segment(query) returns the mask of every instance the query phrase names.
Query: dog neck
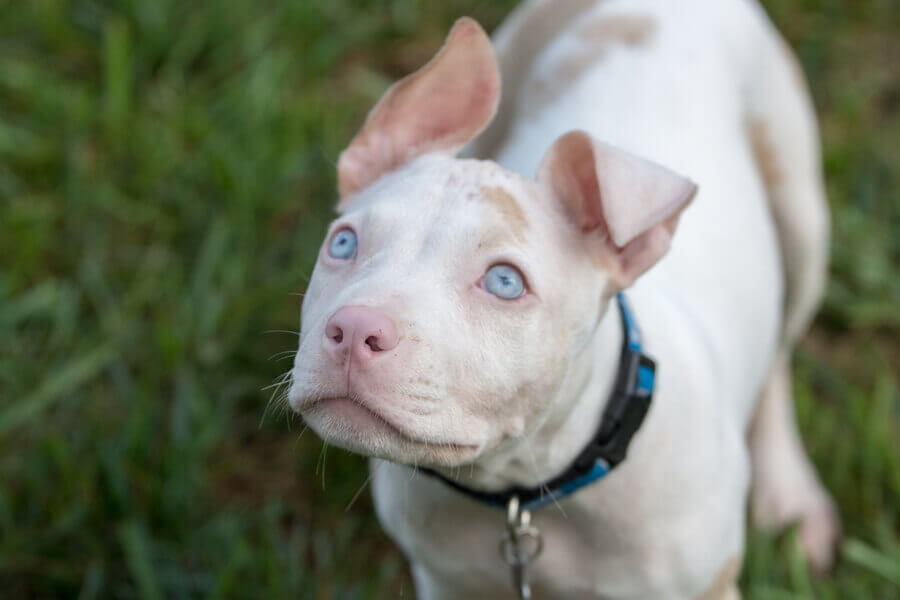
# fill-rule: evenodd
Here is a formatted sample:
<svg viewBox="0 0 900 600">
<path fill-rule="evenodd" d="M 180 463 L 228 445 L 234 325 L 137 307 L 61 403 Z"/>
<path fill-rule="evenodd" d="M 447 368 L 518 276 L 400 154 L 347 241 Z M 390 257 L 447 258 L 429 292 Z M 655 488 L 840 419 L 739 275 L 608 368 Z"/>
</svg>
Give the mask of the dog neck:
<svg viewBox="0 0 900 600">
<path fill-rule="evenodd" d="M 613 301 L 607 301 L 605 310 L 592 337 L 583 350 L 575 356 L 547 415 L 533 430 L 478 459 L 471 467 L 440 470 L 447 476 L 470 488 L 486 491 L 495 491 L 514 486 L 532 487 L 539 485 L 565 470 L 595 434 L 612 391 L 619 365 L 624 334 L 620 316 Z"/>
</svg>

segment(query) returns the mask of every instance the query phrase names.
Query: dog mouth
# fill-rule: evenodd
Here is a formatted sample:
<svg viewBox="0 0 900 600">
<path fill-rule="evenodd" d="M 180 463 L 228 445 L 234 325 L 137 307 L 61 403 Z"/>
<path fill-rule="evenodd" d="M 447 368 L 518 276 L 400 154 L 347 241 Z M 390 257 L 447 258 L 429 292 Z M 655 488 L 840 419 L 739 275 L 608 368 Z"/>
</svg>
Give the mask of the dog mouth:
<svg viewBox="0 0 900 600">
<path fill-rule="evenodd" d="M 426 439 L 384 412 L 376 409 L 362 399 L 348 396 L 334 396 L 315 399 L 304 404 L 298 411 L 309 422 L 310 418 L 325 417 L 333 424 L 339 424 L 339 429 L 345 430 L 345 434 L 376 437 L 380 434 L 386 434 L 407 444 L 451 453 L 471 455 L 477 452 L 479 446 L 475 444 Z"/>
</svg>

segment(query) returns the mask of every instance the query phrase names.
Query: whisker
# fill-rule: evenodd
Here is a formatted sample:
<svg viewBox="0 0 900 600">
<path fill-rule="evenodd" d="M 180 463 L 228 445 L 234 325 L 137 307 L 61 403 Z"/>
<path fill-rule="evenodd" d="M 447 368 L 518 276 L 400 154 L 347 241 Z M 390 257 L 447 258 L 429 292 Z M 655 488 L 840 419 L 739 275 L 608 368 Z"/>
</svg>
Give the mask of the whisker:
<svg viewBox="0 0 900 600">
<path fill-rule="evenodd" d="M 275 382 L 261 389 L 261 391 L 273 390 L 260 418 L 258 428 L 262 427 L 269 410 L 273 403 L 277 404 L 282 402 L 290 388 L 280 389 L 284 386 L 292 381 L 293 369 L 290 369 L 277 377 Z"/>
<path fill-rule="evenodd" d="M 285 416 L 287 423 L 288 431 L 290 431 L 293 419 L 296 415 L 291 408 L 289 402 L 289 396 L 290 388 L 286 387 L 279 393 L 278 398 L 275 399 L 276 407 L 280 414 Z"/>
<path fill-rule="evenodd" d="M 345 513 L 349 511 L 370 481 L 372 476 L 371 471 L 363 483 L 355 493 L 348 504 L 344 510 Z"/>
<path fill-rule="evenodd" d="M 290 334 L 299 336 L 301 331 L 287 330 L 282 330 L 276 329 L 274 330 L 265 330 L 261 332 L 261 334 L 282 333 Z"/>
<path fill-rule="evenodd" d="M 306 431 L 308 429 L 308 425 L 304 422 L 303 424 L 304 426 L 294 441 L 294 451 L 295 449 L 296 451 L 299 446 L 300 441 L 303 435 Z"/>
<path fill-rule="evenodd" d="M 354 504 L 362 492 L 369 483 L 377 470 L 379 470 L 384 463 L 382 462 L 377 462 L 374 467 L 370 468 L 368 475 L 363 483 L 353 496 L 349 503 L 345 508 L 344 513 L 348 512 Z"/>
<path fill-rule="evenodd" d="M 328 446 L 327 442 L 323 441 L 322 449 L 320 453 L 319 460 L 317 463 L 316 473 L 319 474 L 319 463 L 321 463 L 321 475 L 322 489 L 325 490 L 325 472 L 327 456 L 327 450 Z"/>
<path fill-rule="evenodd" d="M 288 355 L 292 355 L 296 354 L 297 350 L 287 350 L 275 353 L 269 356 L 267 360 L 278 360 L 282 357 Z"/>
<path fill-rule="evenodd" d="M 530 461 L 535 479 L 540 480 L 537 463 L 529 435 L 524 436 L 522 441 L 527 452 L 530 458 Z M 541 483 L 541 498 L 545 492 L 549 495 L 553 503 L 560 511 L 564 518 L 568 519 L 568 515 L 558 501 L 556 497 L 544 483 Z"/>
<path fill-rule="evenodd" d="M 280 386 L 284 385 L 291 376 L 292 369 L 287 371 L 276 379 L 276 381 L 262 388 L 261 387 L 261 391 L 266 391 L 273 388 L 277 388 Z"/>
</svg>

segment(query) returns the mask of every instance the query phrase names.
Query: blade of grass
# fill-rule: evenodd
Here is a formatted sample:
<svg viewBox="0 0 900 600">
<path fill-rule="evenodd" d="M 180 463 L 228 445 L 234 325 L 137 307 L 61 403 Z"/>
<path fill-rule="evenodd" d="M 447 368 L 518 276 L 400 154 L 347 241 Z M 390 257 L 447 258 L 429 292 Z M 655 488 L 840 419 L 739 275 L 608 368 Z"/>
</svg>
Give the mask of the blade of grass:
<svg viewBox="0 0 900 600">
<path fill-rule="evenodd" d="M 65 392 L 70 392 L 96 375 L 115 355 L 115 347 L 110 343 L 106 343 L 87 354 L 72 361 L 50 378 L 36 391 L 17 403 L 11 405 L 0 413 L 0 438 L 11 430 L 44 411 L 56 401 L 60 399 Z"/>
<path fill-rule="evenodd" d="M 842 553 L 845 559 L 883 577 L 900 588 L 900 561 L 878 551 L 867 544 L 857 539 L 850 539 L 842 546 Z"/>
<path fill-rule="evenodd" d="M 130 44 L 130 34 L 127 21 L 121 18 L 113 18 L 106 23 L 104 31 L 104 76 L 106 89 L 105 103 L 104 107 L 106 124 L 113 140 L 121 140 L 127 121 L 131 103 L 132 67 Z"/>
<path fill-rule="evenodd" d="M 150 557 L 146 533 L 140 524 L 135 521 L 128 521 L 121 525 L 118 532 L 128 567 L 138 587 L 139 597 L 145 600 L 162 600 L 163 596 L 160 590 L 157 578 Z"/>
</svg>

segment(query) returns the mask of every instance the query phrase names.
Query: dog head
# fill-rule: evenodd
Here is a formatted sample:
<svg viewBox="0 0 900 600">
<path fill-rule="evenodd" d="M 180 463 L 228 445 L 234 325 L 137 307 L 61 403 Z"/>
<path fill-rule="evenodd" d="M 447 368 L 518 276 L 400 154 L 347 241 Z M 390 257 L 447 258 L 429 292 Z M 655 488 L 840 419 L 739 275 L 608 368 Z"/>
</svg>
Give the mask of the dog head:
<svg viewBox="0 0 900 600">
<path fill-rule="evenodd" d="M 540 425 L 554 405 L 572 360 L 585 350 L 610 297 L 657 261 L 666 251 L 680 213 L 694 193 L 695 185 L 666 169 L 600 143 L 581 132 L 567 133 L 550 148 L 534 181 L 487 161 L 455 158 L 455 154 L 490 122 L 499 103 L 500 79 L 490 42 L 476 22 L 461 18 L 432 62 L 388 90 L 342 155 L 338 164 L 339 214 L 327 234 L 303 302 L 300 344 L 291 378 L 290 405 L 326 441 L 357 452 L 402 463 L 447 466 L 463 465 L 512 444 Z"/>
</svg>

